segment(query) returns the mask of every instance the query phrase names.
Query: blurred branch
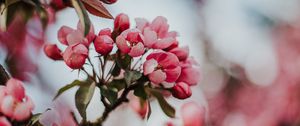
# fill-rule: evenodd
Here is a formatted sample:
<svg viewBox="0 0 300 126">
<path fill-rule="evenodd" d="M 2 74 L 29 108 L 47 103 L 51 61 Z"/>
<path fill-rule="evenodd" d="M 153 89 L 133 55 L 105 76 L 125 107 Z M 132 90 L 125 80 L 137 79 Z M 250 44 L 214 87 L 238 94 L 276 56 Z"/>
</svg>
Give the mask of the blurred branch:
<svg viewBox="0 0 300 126">
<path fill-rule="evenodd" d="M 9 75 L 8 74 L 2 65 L 0 63 L 0 85 L 5 85 L 5 84 L 9 79 Z"/>
</svg>

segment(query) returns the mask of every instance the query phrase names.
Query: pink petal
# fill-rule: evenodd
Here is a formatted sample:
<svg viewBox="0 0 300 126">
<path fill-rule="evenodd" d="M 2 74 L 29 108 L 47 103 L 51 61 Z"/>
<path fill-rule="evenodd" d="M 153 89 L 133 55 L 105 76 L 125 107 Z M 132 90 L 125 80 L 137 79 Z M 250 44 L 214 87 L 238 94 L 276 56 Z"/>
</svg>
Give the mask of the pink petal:
<svg viewBox="0 0 300 126">
<path fill-rule="evenodd" d="M 145 61 L 143 65 L 143 71 L 144 75 L 147 75 L 153 72 L 158 65 L 158 62 L 156 60 L 152 59 Z"/>
<path fill-rule="evenodd" d="M 67 26 L 63 26 L 59 29 L 58 34 L 58 39 L 62 44 L 67 45 L 68 45 L 68 43 L 66 39 L 68 34 L 69 34 L 75 30 Z"/>
<path fill-rule="evenodd" d="M 171 37 L 167 37 L 169 38 L 164 38 L 159 40 L 155 43 L 154 43 L 152 47 L 155 49 L 164 49 L 169 47 L 174 43 L 176 43 L 176 39 L 175 39 Z"/>
<path fill-rule="evenodd" d="M 176 38 L 178 35 L 179 34 L 175 31 L 171 31 L 167 33 L 165 37 L 169 37 Z"/>
<path fill-rule="evenodd" d="M 191 66 L 189 67 L 182 68 L 181 73 L 177 81 L 184 82 L 190 85 L 195 85 L 199 82 L 200 78 L 200 73 L 199 69 L 195 68 Z"/>
<path fill-rule="evenodd" d="M 14 113 L 14 106 L 16 102 L 16 101 L 13 96 L 12 96 L 8 95 L 10 96 L 5 96 L 2 102 L 1 109 L 2 113 L 7 116 L 10 117 L 12 117 Z"/>
<path fill-rule="evenodd" d="M 159 16 L 155 18 L 150 25 L 151 29 L 153 29 L 156 33 L 157 31 L 158 36 L 161 38 L 165 37 L 168 31 L 169 27 L 169 25 L 167 23 L 167 19 L 165 17 Z"/>
<path fill-rule="evenodd" d="M 129 19 L 128 15 L 127 15 L 123 13 L 122 13 L 118 15 L 117 15 L 114 21 L 114 29 L 119 31 L 120 32 L 124 31 L 130 27 Z"/>
<path fill-rule="evenodd" d="M 39 121 L 43 126 L 54 126 L 56 125 L 61 126 L 57 124 L 60 124 L 61 123 L 60 119 L 61 117 L 59 116 L 61 116 L 56 110 L 52 109 L 50 110 L 49 110 L 45 112 L 40 116 Z"/>
<path fill-rule="evenodd" d="M 145 50 L 144 47 L 144 46 L 140 41 L 139 43 L 132 47 L 129 53 L 128 54 L 133 57 L 137 57 L 143 55 Z"/>
<path fill-rule="evenodd" d="M 164 52 L 154 52 L 150 54 L 149 54 L 146 59 L 148 60 L 153 59 L 157 60 L 158 62 L 158 58 L 161 57 L 162 54 L 163 56 Z"/>
<path fill-rule="evenodd" d="M 205 111 L 204 107 L 198 105 L 198 104 L 194 102 L 190 102 L 185 104 L 181 107 L 181 115 L 183 120 L 183 124 L 185 124 L 182 126 L 202 126 L 204 125 L 204 121 L 205 117 L 204 118 Z"/>
<path fill-rule="evenodd" d="M 149 23 L 146 19 L 142 18 L 136 18 L 135 20 L 136 24 L 136 28 L 140 30 L 141 31 L 143 31 L 145 27 L 146 27 L 150 24 Z"/>
<path fill-rule="evenodd" d="M 1 85 L 0 88 L 0 105 L 2 105 L 2 102 L 6 94 L 6 87 Z M 0 106 L 0 110 L 1 112 L 1 108 Z"/>
<path fill-rule="evenodd" d="M 12 118 L 18 121 L 22 121 L 29 118 L 31 113 L 31 109 L 29 108 L 28 104 L 27 104 L 23 102 L 24 103 L 20 103 L 16 105 L 14 113 Z"/>
<path fill-rule="evenodd" d="M 176 98 L 180 99 L 184 99 L 189 98 L 192 94 L 192 93 L 191 89 L 189 85 L 183 82 L 178 82 L 180 83 L 176 83 L 174 87 L 172 89 L 172 95 Z"/>
<path fill-rule="evenodd" d="M 164 72 L 166 73 L 167 79 L 166 77 L 166 82 L 175 82 L 178 78 L 180 75 L 181 71 L 181 67 L 179 66 L 176 67 L 172 69 L 164 69 Z"/>
<path fill-rule="evenodd" d="M 161 70 L 157 70 L 149 74 L 149 76 L 148 76 L 151 82 L 153 82 L 155 84 L 159 84 L 165 81 L 166 79 L 166 74 Z"/>
<path fill-rule="evenodd" d="M 173 68 L 179 66 L 179 61 L 176 55 L 171 53 L 167 53 L 166 51 L 165 55 L 161 55 L 158 60 L 159 64 L 163 66 L 164 69 Z"/>
<path fill-rule="evenodd" d="M 125 53 L 129 53 L 130 49 L 130 48 L 127 44 L 127 42 L 124 37 L 120 35 L 120 37 L 119 35 L 116 39 L 116 43 L 119 50 L 120 49 L 121 52 Z"/>
<path fill-rule="evenodd" d="M 170 52 L 176 55 L 180 61 L 183 61 L 187 59 L 189 54 L 189 49 L 186 45 L 185 47 L 181 47 L 175 48 L 169 51 Z"/>
<path fill-rule="evenodd" d="M 12 78 L 11 80 L 10 78 L 6 84 L 6 90 L 7 94 L 11 95 L 16 99 L 19 101 L 23 101 L 22 100 L 25 96 L 25 90 L 23 86 L 23 83 L 20 81 L 16 79 Z"/>
<path fill-rule="evenodd" d="M 84 41 L 88 41 L 83 39 L 85 39 L 83 35 L 83 33 L 82 33 L 78 30 L 74 30 L 73 32 L 67 35 L 67 39 L 68 45 L 72 45 L 78 43 L 83 43 Z"/>
<path fill-rule="evenodd" d="M 146 47 L 152 47 L 152 46 L 156 41 L 157 43 L 157 36 L 156 32 L 153 31 L 148 28 L 147 27 L 144 31 L 144 43 Z"/>
<path fill-rule="evenodd" d="M 10 122 L 8 121 L 6 117 L 2 116 L 0 118 L 0 126 L 11 126 Z"/>
</svg>

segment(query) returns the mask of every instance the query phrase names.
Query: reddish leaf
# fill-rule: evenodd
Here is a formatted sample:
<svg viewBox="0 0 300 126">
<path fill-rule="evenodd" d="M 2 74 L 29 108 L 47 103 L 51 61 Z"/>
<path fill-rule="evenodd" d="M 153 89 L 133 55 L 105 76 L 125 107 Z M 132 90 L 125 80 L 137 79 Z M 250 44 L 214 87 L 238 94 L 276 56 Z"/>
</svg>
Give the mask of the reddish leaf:
<svg viewBox="0 0 300 126">
<path fill-rule="evenodd" d="M 83 0 L 81 1 L 85 4 L 84 5 L 89 12 L 94 15 L 105 18 L 112 19 L 113 19 L 113 17 L 108 11 L 102 4 L 99 0 Z"/>
</svg>

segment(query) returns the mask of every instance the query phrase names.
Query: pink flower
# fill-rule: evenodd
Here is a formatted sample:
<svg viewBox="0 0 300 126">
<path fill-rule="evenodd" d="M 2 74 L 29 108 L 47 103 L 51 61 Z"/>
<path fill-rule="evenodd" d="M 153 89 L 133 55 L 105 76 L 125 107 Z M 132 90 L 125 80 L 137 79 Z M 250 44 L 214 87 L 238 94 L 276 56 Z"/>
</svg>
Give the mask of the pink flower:
<svg viewBox="0 0 300 126">
<path fill-rule="evenodd" d="M 64 4 L 64 0 L 52 0 L 50 4 L 50 5 L 56 9 L 56 10 L 60 10 L 65 8 L 68 7 Z"/>
<path fill-rule="evenodd" d="M 59 29 L 58 34 L 58 38 L 61 43 L 68 46 L 68 45 L 72 45 L 77 43 L 81 43 L 85 45 L 86 47 L 90 47 L 89 46 L 96 36 L 94 33 L 94 29 L 93 25 L 91 25 L 89 33 L 88 32 L 87 36 L 84 36 L 84 30 L 81 25 L 80 22 L 78 22 L 77 27 L 77 29 L 75 30 L 67 26 L 63 26 Z"/>
<path fill-rule="evenodd" d="M 177 33 L 172 31 L 170 32 L 168 31 L 169 27 L 168 22 L 167 24 L 167 19 L 161 16 L 158 17 L 157 17 L 150 23 L 146 20 L 141 18 L 137 18 L 136 20 L 137 28 L 142 31 L 145 39 L 144 43 L 146 47 L 150 48 L 159 49 L 164 49 L 168 48 L 173 45 L 177 45 L 175 44 L 178 43 L 176 39 Z"/>
<path fill-rule="evenodd" d="M 167 52 L 170 52 L 176 55 L 180 61 L 183 61 L 187 59 L 189 55 L 189 49 L 186 45 L 185 47 L 178 47 L 174 48 Z"/>
<path fill-rule="evenodd" d="M 84 65 L 85 61 L 88 56 L 88 51 L 87 47 L 80 43 L 79 43 L 72 45 L 68 47 L 67 48 L 63 54 L 63 58 L 65 62 L 70 68 L 75 69 L 79 69 Z"/>
<path fill-rule="evenodd" d="M 117 15 L 114 21 L 114 30 L 119 32 L 120 33 L 128 29 L 129 29 L 130 26 L 129 19 L 128 15 L 127 15 L 123 13 L 119 13 L 121 14 Z"/>
<path fill-rule="evenodd" d="M 6 117 L 2 116 L 0 118 L 0 126 L 11 126 L 10 122 L 8 121 Z"/>
<path fill-rule="evenodd" d="M 46 55 L 50 58 L 54 60 L 62 60 L 62 56 L 61 51 L 57 46 L 56 44 L 48 44 L 44 46 L 44 51 Z"/>
<path fill-rule="evenodd" d="M 181 70 L 179 65 L 179 61 L 177 57 L 174 54 L 166 52 L 154 52 L 149 55 L 148 55 L 144 64 L 143 65 L 143 69 L 144 75 L 148 75 L 150 81 L 156 84 L 158 84 L 164 82 L 164 81 L 169 82 L 175 82 L 178 78 L 180 74 Z"/>
<path fill-rule="evenodd" d="M 112 4 L 118 1 L 116 0 L 100 0 L 103 2 L 107 4 Z"/>
<path fill-rule="evenodd" d="M 57 36 L 59 41 L 63 44 L 65 45 L 69 45 L 67 41 L 67 35 L 74 31 L 75 30 L 67 26 L 62 26 L 58 31 L 58 36 Z"/>
<path fill-rule="evenodd" d="M 11 79 L 6 83 L 6 87 L 2 87 L 1 91 L 3 92 L 0 100 L 0 109 L 1 111 L 4 115 L 9 117 L 18 121 L 22 121 L 29 118 L 34 107 L 34 105 L 30 98 L 25 95 L 25 90 L 21 81 L 15 79 Z"/>
<path fill-rule="evenodd" d="M 186 61 L 182 62 L 181 63 L 181 73 L 177 81 L 178 82 L 184 82 L 188 84 L 189 85 L 195 85 L 199 82 L 200 78 L 200 71 L 198 67 L 196 65 L 195 61 L 192 59 L 187 59 Z"/>
<path fill-rule="evenodd" d="M 189 98 L 192 94 L 192 92 L 189 85 L 183 82 L 178 82 L 180 83 L 176 83 L 175 85 L 172 89 L 172 95 L 176 98 L 180 99 L 184 99 Z"/>
<path fill-rule="evenodd" d="M 116 38 L 116 43 L 118 48 L 121 52 L 129 55 L 133 57 L 137 57 L 143 55 L 145 50 L 143 42 L 143 37 L 141 33 L 136 29 L 130 29 L 125 31 L 120 35 Z"/>
<path fill-rule="evenodd" d="M 94 42 L 94 44 L 96 52 L 100 53 L 102 55 L 106 55 L 110 53 L 112 51 L 114 42 L 110 36 L 106 35 L 100 35 L 98 36 L 97 36 Z"/>
<path fill-rule="evenodd" d="M 204 118 L 205 110 L 201 105 L 200 107 L 197 103 L 193 102 L 191 102 L 184 104 L 181 108 L 181 115 L 183 120 L 183 124 L 185 124 L 182 126 L 202 126 L 206 125 L 204 123 Z"/>
</svg>

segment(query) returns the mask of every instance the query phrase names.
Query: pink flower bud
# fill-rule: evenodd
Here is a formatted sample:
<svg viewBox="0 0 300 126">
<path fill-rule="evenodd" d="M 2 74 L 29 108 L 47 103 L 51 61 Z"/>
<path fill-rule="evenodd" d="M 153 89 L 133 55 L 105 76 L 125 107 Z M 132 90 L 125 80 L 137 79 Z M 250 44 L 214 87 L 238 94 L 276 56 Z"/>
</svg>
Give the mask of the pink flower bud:
<svg viewBox="0 0 300 126">
<path fill-rule="evenodd" d="M 101 0 L 102 2 L 108 4 L 112 4 L 118 1 L 116 0 Z"/>
<path fill-rule="evenodd" d="M 101 30 L 100 30 L 98 34 L 98 36 L 105 35 L 107 35 L 111 37 L 111 29 L 110 28 L 106 28 Z"/>
<path fill-rule="evenodd" d="M 95 34 L 94 27 L 91 23 L 90 27 L 90 31 L 89 32 L 85 37 L 86 38 L 88 42 L 87 47 L 89 46 L 91 42 L 95 39 L 96 35 Z M 77 30 L 81 31 L 82 34 L 84 34 L 84 28 L 83 28 L 81 23 L 79 21 L 77 25 Z"/>
<path fill-rule="evenodd" d="M 116 43 L 118 48 L 121 52 L 129 55 L 133 57 L 137 57 L 143 55 L 145 51 L 145 48 L 143 42 L 143 37 L 141 33 L 135 29 L 130 29 L 125 31 L 120 35 L 116 38 Z"/>
<path fill-rule="evenodd" d="M 190 102 L 185 104 L 181 107 L 181 115 L 183 120 L 183 124 L 185 124 L 182 126 L 204 126 L 204 120 L 205 116 L 204 118 L 205 111 L 204 107 L 198 105 L 198 104 L 194 102 Z"/>
<path fill-rule="evenodd" d="M 189 54 L 189 49 L 186 45 L 186 47 L 178 47 L 173 49 L 168 52 L 170 52 L 176 55 L 180 61 L 183 61 L 187 59 Z"/>
<path fill-rule="evenodd" d="M 69 45 L 67 41 L 67 35 L 74 31 L 75 30 L 67 26 L 63 26 L 59 29 L 58 33 L 58 37 L 57 35 L 59 41 L 63 44 L 65 45 Z"/>
<path fill-rule="evenodd" d="M 0 126 L 11 126 L 10 122 L 8 121 L 6 117 L 2 116 L 0 118 Z"/>
<path fill-rule="evenodd" d="M 191 90 L 189 85 L 183 82 L 180 82 L 176 84 L 175 85 L 172 89 L 172 95 L 177 98 L 180 99 L 184 99 L 189 98 L 192 94 Z"/>
<path fill-rule="evenodd" d="M 94 47 L 95 45 L 96 52 L 100 53 L 102 55 L 106 55 L 110 53 L 112 51 L 114 42 L 111 37 L 110 37 L 107 35 L 100 35 L 102 36 L 97 36 L 94 42 Z"/>
<path fill-rule="evenodd" d="M 120 33 L 126 30 L 130 27 L 129 19 L 128 15 L 127 15 L 123 13 L 122 13 L 118 15 L 117 16 L 114 21 L 114 30 L 118 31 Z"/>
<path fill-rule="evenodd" d="M 79 69 L 84 65 L 85 61 L 88 56 L 88 51 L 87 47 L 80 43 L 79 43 L 72 45 L 68 47 L 67 48 L 63 54 L 63 58 L 65 62 L 70 68 L 75 69 Z"/>
<path fill-rule="evenodd" d="M 61 51 L 57 46 L 56 44 L 48 44 L 44 46 L 44 51 L 46 55 L 50 58 L 54 60 L 62 60 L 62 56 Z"/>
</svg>

